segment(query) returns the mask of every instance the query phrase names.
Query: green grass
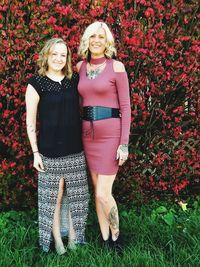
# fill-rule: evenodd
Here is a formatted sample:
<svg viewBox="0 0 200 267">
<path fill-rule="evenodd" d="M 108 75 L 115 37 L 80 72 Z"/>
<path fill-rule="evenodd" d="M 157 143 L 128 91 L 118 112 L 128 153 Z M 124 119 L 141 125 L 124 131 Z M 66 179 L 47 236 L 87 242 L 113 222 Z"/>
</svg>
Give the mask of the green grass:
<svg viewBox="0 0 200 267">
<path fill-rule="evenodd" d="M 59 267 L 63 266 L 78 267 L 130 267 L 188 267 L 192 266 L 196 267 L 200 266 L 200 208 L 199 201 L 194 201 L 186 211 L 183 211 L 177 204 L 156 202 L 140 207 L 134 207 L 130 210 L 126 210 L 125 206 L 120 206 L 121 224 L 127 245 L 122 254 L 119 255 L 112 251 L 106 249 L 102 249 L 99 241 L 99 229 L 93 206 L 91 207 L 87 227 L 87 237 L 89 244 L 69 253 L 68 256 L 58 256 L 53 252 L 47 253 L 43 252 L 38 248 L 37 225 L 37 215 L 36 211 L 26 212 L 19 212 L 15 211 L 3 212 L 0 215 L 0 267 Z"/>
</svg>

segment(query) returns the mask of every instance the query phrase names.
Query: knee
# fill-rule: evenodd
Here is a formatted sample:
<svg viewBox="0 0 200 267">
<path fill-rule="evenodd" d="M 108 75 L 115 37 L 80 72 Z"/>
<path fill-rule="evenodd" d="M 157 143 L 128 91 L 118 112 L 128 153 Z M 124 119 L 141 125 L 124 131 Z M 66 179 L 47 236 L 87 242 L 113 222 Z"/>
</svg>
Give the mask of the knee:
<svg viewBox="0 0 200 267">
<path fill-rule="evenodd" d="M 59 187 L 57 197 L 57 204 L 61 204 L 64 190 L 64 179 L 62 178 L 59 183 Z"/>
<path fill-rule="evenodd" d="M 103 205 L 107 205 L 109 202 L 110 197 L 109 194 L 101 193 L 103 192 L 96 192 L 95 196 L 96 200 L 97 201 Z"/>
</svg>

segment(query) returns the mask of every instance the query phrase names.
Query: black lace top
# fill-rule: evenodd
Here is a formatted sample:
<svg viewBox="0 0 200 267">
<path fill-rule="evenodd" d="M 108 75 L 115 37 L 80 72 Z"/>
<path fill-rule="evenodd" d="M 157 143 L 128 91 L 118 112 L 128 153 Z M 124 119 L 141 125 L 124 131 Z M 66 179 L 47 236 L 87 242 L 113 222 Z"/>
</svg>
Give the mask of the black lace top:
<svg viewBox="0 0 200 267">
<path fill-rule="evenodd" d="M 81 132 L 81 124 L 79 110 L 79 100 L 77 88 L 78 78 L 78 74 L 74 73 L 70 81 L 66 76 L 60 83 L 52 80 L 46 76 L 33 75 L 28 82 L 28 83 L 32 85 L 39 95 L 40 99 L 38 108 L 39 112 L 39 138 L 38 143 L 39 151 L 42 155 L 53 158 L 81 152 L 82 151 Z"/>
</svg>

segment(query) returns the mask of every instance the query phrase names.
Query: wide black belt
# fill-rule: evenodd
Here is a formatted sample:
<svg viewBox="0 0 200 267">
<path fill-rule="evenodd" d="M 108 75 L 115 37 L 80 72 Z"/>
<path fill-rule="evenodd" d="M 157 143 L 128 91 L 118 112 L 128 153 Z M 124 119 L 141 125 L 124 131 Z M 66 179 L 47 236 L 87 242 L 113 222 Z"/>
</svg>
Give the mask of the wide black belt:
<svg viewBox="0 0 200 267">
<path fill-rule="evenodd" d="M 120 118 L 120 112 L 118 108 L 112 108 L 100 106 L 86 106 L 84 107 L 83 108 L 83 117 L 82 115 L 83 120 L 92 121 L 101 120 L 111 118 Z"/>
</svg>

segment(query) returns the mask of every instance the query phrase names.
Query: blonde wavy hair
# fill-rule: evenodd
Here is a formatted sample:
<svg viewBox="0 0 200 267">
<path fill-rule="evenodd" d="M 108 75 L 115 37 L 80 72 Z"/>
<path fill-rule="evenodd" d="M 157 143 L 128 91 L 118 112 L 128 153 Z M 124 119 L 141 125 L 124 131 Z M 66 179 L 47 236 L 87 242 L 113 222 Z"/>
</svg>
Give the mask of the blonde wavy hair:
<svg viewBox="0 0 200 267">
<path fill-rule="evenodd" d="M 38 73 L 43 76 L 46 75 L 46 71 L 48 70 L 48 63 L 47 65 L 48 60 L 48 56 L 53 45 L 58 44 L 64 44 L 67 48 L 67 57 L 66 64 L 62 70 L 62 73 L 68 77 L 70 80 L 72 76 L 72 71 L 71 56 L 71 52 L 69 48 L 64 40 L 60 38 L 52 38 L 47 41 L 42 49 L 39 54 L 39 57 L 37 61 L 37 64 L 39 68 Z"/>
<path fill-rule="evenodd" d="M 116 49 L 114 45 L 114 39 L 112 34 L 106 23 L 97 21 L 89 25 L 84 32 L 80 42 L 80 45 L 78 51 L 78 55 L 83 59 L 87 59 L 89 62 L 90 58 L 89 43 L 89 38 L 94 34 L 101 28 L 103 28 L 105 32 L 106 36 L 106 48 L 104 52 L 104 53 L 107 58 L 111 58 L 117 54 L 116 51 Z"/>
</svg>

